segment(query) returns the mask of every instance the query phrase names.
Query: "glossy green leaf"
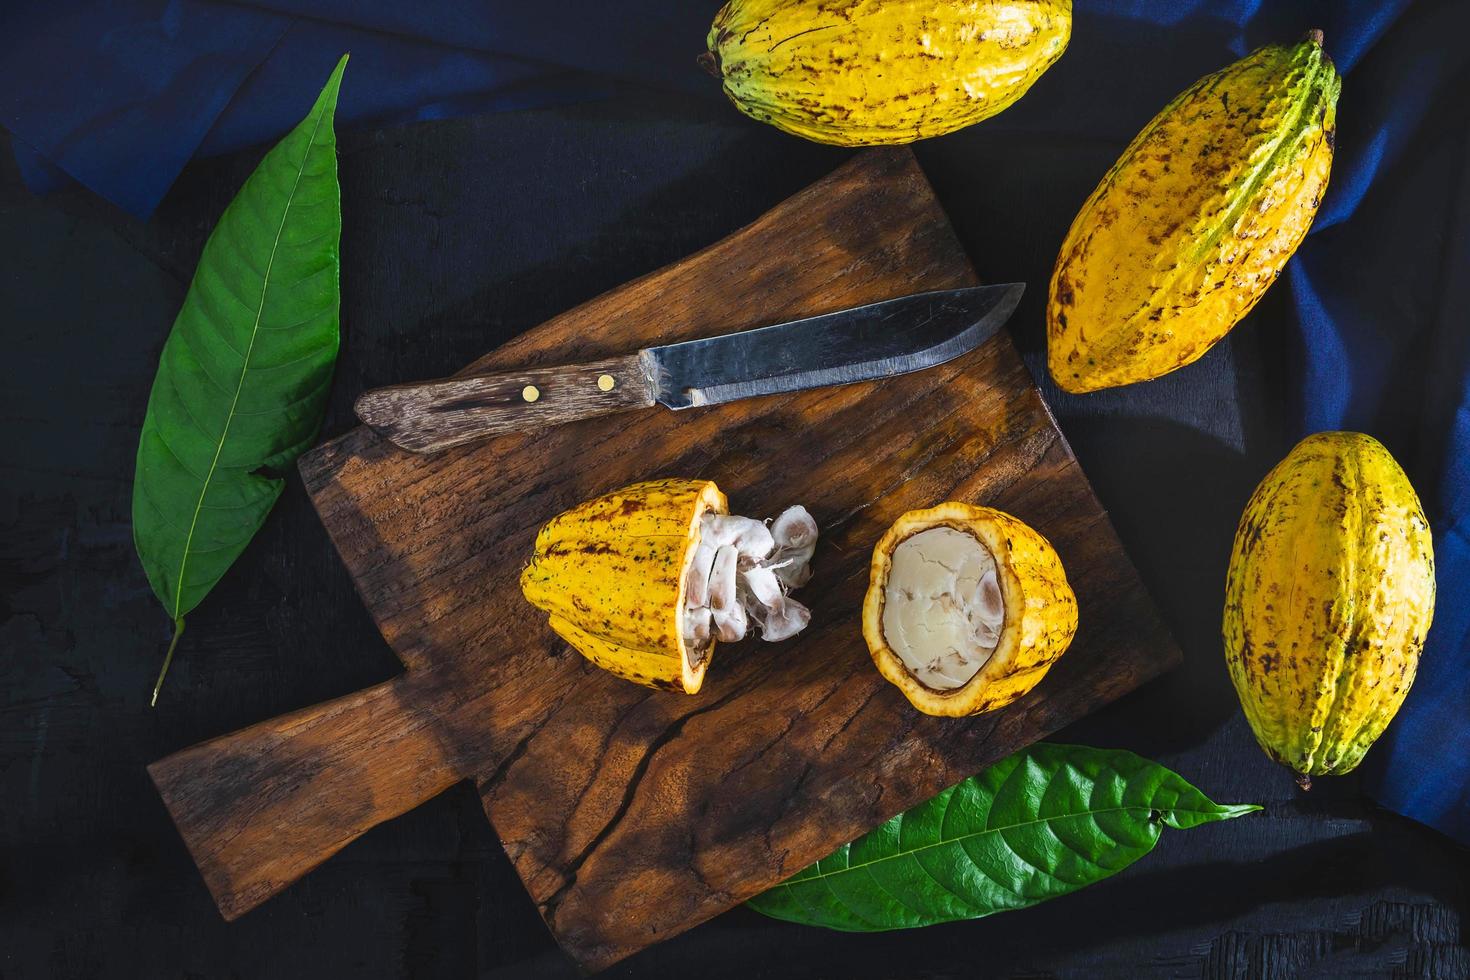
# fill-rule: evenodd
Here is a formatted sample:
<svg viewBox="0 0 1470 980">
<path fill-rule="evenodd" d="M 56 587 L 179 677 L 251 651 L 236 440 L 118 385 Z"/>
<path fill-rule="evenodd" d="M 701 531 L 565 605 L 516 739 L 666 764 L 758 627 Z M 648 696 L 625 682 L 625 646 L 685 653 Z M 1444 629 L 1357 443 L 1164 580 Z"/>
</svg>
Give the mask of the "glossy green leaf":
<svg viewBox="0 0 1470 980">
<path fill-rule="evenodd" d="M 203 599 L 253 537 L 284 487 L 283 473 L 314 439 L 321 421 L 338 348 L 340 206 L 333 117 L 346 60 L 343 56 L 305 119 L 268 153 L 227 208 L 206 243 L 185 300 L 165 344 L 148 403 L 137 456 L 132 507 L 135 545 L 151 585 L 176 625 L 175 643 L 185 615 Z"/>
<path fill-rule="evenodd" d="M 891 820 L 747 903 L 774 918 L 846 931 L 877 931 L 924 926 L 1022 908 L 1071 892 L 1116 873 L 1153 849 L 1164 826 L 1184 829 L 1260 810 L 1256 805 L 1217 805 L 1173 771 L 1126 751 L 1042 743 L 1023 750 Z"/>
</svg>

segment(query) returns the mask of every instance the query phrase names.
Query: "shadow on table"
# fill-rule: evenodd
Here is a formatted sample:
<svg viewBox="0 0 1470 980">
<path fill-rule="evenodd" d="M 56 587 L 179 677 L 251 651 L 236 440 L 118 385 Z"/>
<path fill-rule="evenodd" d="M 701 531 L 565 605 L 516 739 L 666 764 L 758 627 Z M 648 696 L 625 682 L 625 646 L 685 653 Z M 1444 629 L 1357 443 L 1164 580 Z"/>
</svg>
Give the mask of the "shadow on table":
<svg viewBox="0 0 1470 980">
<path fill-rule="evenodd" d="M 1213 937 L 1230 933 L 1235 927 L 1265 939 L 1260 918 L 1251 915 L 1271 905 L 1298 906 L 1311 900 L 1374 895 L 1406 884 L 1392 849 L 1384 846 L 1382 834 L 1367 831 L 1307 844 L 1269 857 L 1269 863 L 1252 856 L 1125 875 L 1023 911 L 1024 925 L 1008 913 L 975 922 L 961 922 L 929 927 L 923 948 L 948 959 L 947 950 L 973 949 L 993 938 L 1007 962 L 1019 966 L 1031 957 L 1007 946 L 1019 927 L 1026 936 L 1046 937 L 1045 948 L 1036 950 L 1036 959 L 1055 963 L 1069 954 L 1126 946 L 1130 939 L 1158 954 L 1190 940 L 1191 934 Z M 1368 917 L 1345 920 L 1335 925 L 1333 944 L 1372 943 L 1375 948 L 1400 935 L 1405 943 L 1415 939 L 1407 922 L 1401 927 L 1372 922 Z M 913 932 L 899 931 L 846 937 L 857 960 L 914 950 Z M 1437 881 L 1414 883 L 1436 902 L 1451 904 L 1463 900 L 1447 874 Z M 747 926 L 762 923 L 758 913 L 741 908 L 728 917 Z M 1283 913 L 1280 927 L 1285 935 L 1302 917 Z M 1189 949 L 1203 959 L 1209 947 L 1195 942 Z M 1209 833 L 1203 828 L 1171 835 Z"/>
<path fill-rule="evenodd" d="M 1129 876 L 1057 904 L 1046 913 L 1056 917 L 1058 928 L 1050 931 L 1052 949 L 1082 950 L 1103 945 L 1125 935 L 1147 936 L 1207 927 L 1223 928 L 1251 912 L 1274 903 L 1300 903 L 1309 899 L 1378 893 L 1405 882 L 1381 835 L 1365 831 L 1304 845 L 1270 857 L 1269 865 L 1254 859 L 1221 860 Z M 1425 883 L 1436 901 L 1452 904 L 1460 898 L 1446 881 Z M 1137 916 L 1118 916 L 1118 909 L 1148 910 Z M 1041 923 L 1032 921 L 1028 926 L 1045 931 Z"/>
<path fill-rule="evenodd" d="M 344 295 L 344 321 L 353 323 L 355 333 L 333 397 L 339 428 L 352 424 L 351 401 L 362 388 L 450 374 L 526 331 L 609 290 L 679 260 L 731 234 L 802 188 L 839 167 L 850 154 L 806 143 L 794 149 L 772 131 L 711 127 L 706 154 L 681 147 L 681 174 L 654 180 L 646 174 L 673 165 L 660 159 L 657 140 L 641 150 L 619 173 L 573 159 L 554 162 L 544 180 L 566 189 L 516 204 L 530 222 L 538 208 L 575 226 L 568 232 L 549 219 L 505 245 L 491 262 L 483 239 L 499 234 L 506 188 L 495 178 L 512 174 L 502 160 L 471 180 L 416 187 L 415 206 L 393 209 L 412 231 L 361 229 L 371 241 L 362 246 L 395 255 L 393 283 L 357 296 Z M 460 154 L 491 153 L 490 128 L 460 122 L 449 145 Z M 623 116 L 596 119 L 574 109 L 564 111 L 574 131 L 616 132 Z M 414 132 L 428 142 L 446 138 L 438 128 Z M 654 306 L 647 313 L 651 320 L 677 315 Z M 344 216 L 344 232 L 360 230 Z"/>
<path fill-rule="evenodd" d="M 1127 706 L 1127 729 L 1148 726 L 1155 751 L 1172 753 L 1201 743 L 1239 708 L 1226 671 L 1220 637 L 1224 585 L 1236 524 L 1260 473 L 1257 465 L 1216 438 L 1179 423 L 1158 419 L 1089 418 L 1063 421 L 1064 430 L 1136 567 L 1184 654 L 1181 666 L 1122 702 Z M 1114 711 L 1097 720 L 1104 726 Z"/>
</svg>

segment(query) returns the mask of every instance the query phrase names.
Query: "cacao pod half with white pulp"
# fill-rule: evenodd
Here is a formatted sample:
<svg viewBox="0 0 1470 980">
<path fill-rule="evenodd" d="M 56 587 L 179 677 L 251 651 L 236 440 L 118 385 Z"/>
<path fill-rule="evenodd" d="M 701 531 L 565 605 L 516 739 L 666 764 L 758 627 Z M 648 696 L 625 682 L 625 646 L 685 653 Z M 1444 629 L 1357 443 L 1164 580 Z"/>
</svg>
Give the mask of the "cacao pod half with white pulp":
<svg viewBox="0 0 1470 980">
<path fill-rule="evenodd" d="M 1013 516 L 990 508 L 952 502 L 904 514 L 879 541 L 873 554 L 863 616 L 863 632 L 875 664 L 885 678 L 900 688 L 915 708 L 929 715 L 964 716 L 1006 706 L 1032 689 L 1068 647 L 1077 627 L 1077 603 L 1056 551 L 1044 536 Z"/>
<path fill-rule="evenodd" d="M 1313 776 L 1345 773 L 1355 768 L 1400 707 L 1413 681 L 1434 608 L 1435 582 L 1431 532 L 1417 495 L 1403 470 L 1384 446 L 1366 434 L 1328 431 L 1305 438 L 1267 475 L 1251 497 L 1238 526 L 1228 572 L 1223 628 L 1227 665 L 1249 723 L 1261 747 L 1274 760 L 1292 769 L 1305 789 Z"/>
<path fill-rule="evenodd" d="M 530 603 L 548 613 L 550 628 L 593 663 L 635 683 L 693 694 L 700 689 L 717 640 L 736 641 L 757 628 L 766 640 L 786 639 L 809 623 L 809 610 L 786 593 L 805 582 L 817 537 L 817 525 L 803 507 L 791 507 L 770 523 L 727 514 L 727 499 L 711 480 L 669 479 L 638 483 L 580 504 L 550 520 L 537 534 L 532 559 L 521 575 L 522 592 Z"/>
</svg>

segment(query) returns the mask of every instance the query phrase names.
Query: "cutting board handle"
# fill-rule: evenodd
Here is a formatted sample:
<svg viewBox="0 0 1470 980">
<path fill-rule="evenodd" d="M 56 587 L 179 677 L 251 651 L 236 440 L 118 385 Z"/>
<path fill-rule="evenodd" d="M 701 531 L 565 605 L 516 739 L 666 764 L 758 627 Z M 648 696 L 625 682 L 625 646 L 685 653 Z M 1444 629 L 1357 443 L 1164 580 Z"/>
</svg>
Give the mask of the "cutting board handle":
<svg viewBox="0 0 1470 980">
<path fill-rule="evenodd" d="M 416 696 L 421 704 L 433 702 L 413 689 L 423 685 L 412 672 L 351 695 L 275 718 L 185 749 L 150 765 L 148 770 L 226 920 L 232 920 L 277 893 L 369 829 L 424 802 L 462 778 L 438 731 L 433 713 L 412 707 Z"/>
</svg>

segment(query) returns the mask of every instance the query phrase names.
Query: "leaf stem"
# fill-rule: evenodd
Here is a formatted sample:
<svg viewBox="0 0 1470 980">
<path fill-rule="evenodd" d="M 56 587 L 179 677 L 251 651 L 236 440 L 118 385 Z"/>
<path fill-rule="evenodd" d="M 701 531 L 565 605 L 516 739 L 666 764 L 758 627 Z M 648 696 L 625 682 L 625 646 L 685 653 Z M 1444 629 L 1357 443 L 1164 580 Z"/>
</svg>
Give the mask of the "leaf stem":
<svg viewBox="0 0 1470 980">
<path fill-rule="evenodd" d="M 175 649 L 184 630 L 185 624 L 185 619 L 181 616 L 174 620 L 174 633 L 168 648 L 160 671 L 154 686 L 150 703 L 150 707 L 156 707 L 157 700 L 165 677 L 170 666 Z"/>
</svg>

